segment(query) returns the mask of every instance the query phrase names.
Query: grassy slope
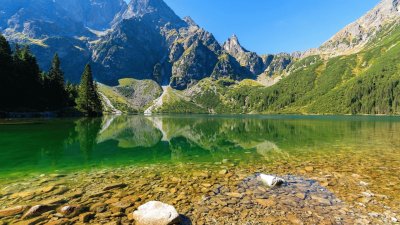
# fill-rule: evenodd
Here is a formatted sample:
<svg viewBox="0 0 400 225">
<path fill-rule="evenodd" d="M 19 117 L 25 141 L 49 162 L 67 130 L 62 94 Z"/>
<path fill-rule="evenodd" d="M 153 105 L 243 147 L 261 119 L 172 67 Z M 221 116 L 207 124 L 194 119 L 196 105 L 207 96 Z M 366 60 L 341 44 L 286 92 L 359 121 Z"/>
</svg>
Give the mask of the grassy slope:
<svg viewBox="0 0 400 225">
<path fill-rule="evenodd" d="M 332 58 L 325 60 L 317 56 L 311 56 L 303 59 L 293 64 L 290 69 L 291 73 L 275 85 L 267 88 L 248 81 L 237 83 L 225 80 L 214 81 L 210 79 L 205 79 L 185 93 L 196 106 L 200 106 L 205 111 L 213 111 L 219 113 L 293 113 L 316 114 L 400 114 L 400 27 L 395 27 L 384 31 L 360 53 Z M 175 105 L 174 108 L 169 107 L 169 111 L 179 112 L 191 110 L 185 105 Z"/>
<path fill-rule="evenodd" d="M 150 80 L 139 80 L 128 78 L 119 80 L 119 85 L 114 87 L 103 85 L 99 85 L 99 91 L 105 95 L 110 100 L 114 107 L 126 113 L 133 113 L 142 112 L 146 109 L 147 105 L 151 104 L 152 100 L 156 99 L 157 97 L 161 95 L 162 91 L 161 87 L 155 82 Z M 138 92 L 140 98 L 134 96 L 135 92 Z"/>
</svg>

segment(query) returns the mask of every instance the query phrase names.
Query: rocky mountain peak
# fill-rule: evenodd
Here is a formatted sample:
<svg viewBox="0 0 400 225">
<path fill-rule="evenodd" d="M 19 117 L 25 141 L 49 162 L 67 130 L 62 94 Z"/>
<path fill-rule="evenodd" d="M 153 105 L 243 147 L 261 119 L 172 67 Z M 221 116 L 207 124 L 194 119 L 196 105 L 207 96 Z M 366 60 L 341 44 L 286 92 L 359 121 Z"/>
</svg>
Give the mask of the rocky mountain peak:
<svg viewBox="0 0 400 225">
<path fill-rule="evenodd" d="M 223 46 L 224 50 L 228 52 L 230 54 L 234 56 L 235 56 L 242 53 L 249 52 L 244 48 L 242 47 L 237 36 L 234 33 L 224 44 Z"/>
<path fill-rule="evenodd" d="M 82 22 L 84 26 L 94 29 L 99 30 L 104 30 L 109 28 L 111 23 L 115 17 L 117 13 L 121 12 L 122 10 L 126 9 L 126 4 L 124 0 L 53 0 L 54 4 L 55 3 L 67 13 L 69 17 L 77 21 Z"/>
<path fill-rule="evenodd" d="M 318 49 L 310 51 L 304 55 L 316 54 L 320 54 L 333 56 L 354 53 L 359 51 L 379 32 L 386 27 L 397 23 L 400 19 L 400 0 L 382 0 L 379 4 L 363 16 L 354 22 L 350 24 L 336 34 Z"/>
<path fill-rule="evenodd" d="M 187 16 L 182 19 L 190 26 L 192 26 L 199 27 L 197 23 L 189 16 Z"/>
<path fill-rule="evenodd" d="M 178 17 L 172 9 L 162 0 L 132 0 L 128 5 L 127 9 L 122 14 L 119 18 L 116 19 L 116 22 L 123 20 L 123 19 L 140 18 L 147 16 L 152 18 L 154 22 L 160 23 L 158 24 L 163 25 L 168 23 L 173 24 L 177 24 L 182 27 L 185 23 L 182 19 Z"/>
</svg>

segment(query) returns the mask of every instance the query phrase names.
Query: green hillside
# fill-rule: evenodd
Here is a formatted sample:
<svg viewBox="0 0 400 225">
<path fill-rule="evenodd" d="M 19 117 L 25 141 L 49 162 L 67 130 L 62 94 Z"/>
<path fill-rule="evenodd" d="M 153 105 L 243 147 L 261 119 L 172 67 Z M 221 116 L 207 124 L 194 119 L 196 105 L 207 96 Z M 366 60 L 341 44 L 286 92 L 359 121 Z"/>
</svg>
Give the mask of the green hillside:
<svg viewBox="0 0 400 225">
<path fill-rule="evenodd" d="M 129 78 L 119 80 L 119 85 L 115 86 L 108 86 L 103 84 L 99 84 L 99 92 L 105 96 L 110 102 L 112 106 L 124 113 L 135 113 L 142 112 L 156 99 L 161 95 L 162 91 L 161 87 L 154 81 L 150 80 L 138 80 L 130 78 Z M 112 111 L 112 109 L 105 104 L 107 111 Z"/>
<path fill-rule="evenodd" d="M 289 74 L 274 86 L 268 87 L 258 85 L 254 82 L 244 81 L 240 83 L 228 80 L 220 80 L 204 79 L 195 86 L 182 93 L 191 99 L 192 104 L 203 107 L 205 111 L 220 113 L 292 113 L 315 114 L 400 114 L 400 27 L 395 25 L 383 30 L 377 37 L 367 44 L 360 53 L 325 59 L 320 56 L 310 56 L 294 63 L 288 68 Z M 181 112 L 186 110 L 180 109 L 175 104 L 175 107 L 164 107 L 159 111 L 166 112 Z"/>
</svg>

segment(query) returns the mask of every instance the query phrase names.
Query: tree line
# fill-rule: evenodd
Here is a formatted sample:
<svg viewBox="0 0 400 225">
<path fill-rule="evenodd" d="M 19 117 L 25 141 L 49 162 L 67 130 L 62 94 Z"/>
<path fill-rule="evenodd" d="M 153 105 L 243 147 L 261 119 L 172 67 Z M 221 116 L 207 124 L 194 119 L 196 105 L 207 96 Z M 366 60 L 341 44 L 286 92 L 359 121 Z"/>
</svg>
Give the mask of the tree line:
<svg viewBox="0 0 400 225">
<path fill-rule="evenodd" d="M 48 72 L 41 71 L 35 57 L 30 50 L 28 46 L 22 46 L 16 45 L 13 52 L 9 43 L 4 36 L 0 34 L 0 112 L 41 112 L 48 111 L 65 112 L 69 111 L 78 112 L 86 116 L 94 116 L 101 115 L 102 111 L 102 104 L 97 89 L 96 81 L 94 83 L 91 67 L 87 64 L 82 75 L 80 85 L 75 85 L 69 82 L 65 82 L 63 71 L 61 69 L 61 63 L 57 54 L 55 54 Z"/>
</svg>

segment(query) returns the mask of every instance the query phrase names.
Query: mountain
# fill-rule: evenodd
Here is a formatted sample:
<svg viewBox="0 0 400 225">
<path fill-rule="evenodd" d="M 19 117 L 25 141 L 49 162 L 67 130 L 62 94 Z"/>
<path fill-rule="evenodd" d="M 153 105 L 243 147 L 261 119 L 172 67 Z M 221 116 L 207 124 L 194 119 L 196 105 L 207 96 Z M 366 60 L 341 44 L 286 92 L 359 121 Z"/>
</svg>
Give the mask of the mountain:
<svg viewBox="0 0 400 225">
<path fill-rule="evenodd" d="M 125 12 L 121 13 L 115 20 L 111 31 L 102 37 L 92 45 L 93 55 L 92 59 L 97 65 L 97 72 L 99 80 L 108 83 L 124 77 L 132 77 L 138 79 L 154 79 L 154 69 L 160 65 L 161 71 L 161 84 L 170 84 L 174 88 L 182 90 L 195 84 L 202 79 L 215 74 L 219 76 L 230 76 L 236 79 L 243 79 L 249 75 L 233 58 L 223 63 L 231 69 L 228 74 L 218 63 L 220 56 L 224 54 L 221 46 L 212 34 L 201 28 L 189 17 L 181 19 L 161 0 L 133 0 L 129 4 Z"/>
<path fill-rule="evenodd" d="M 95 30 L 106 30 L 110 27 L 115 17 L 118 13 L 126 8 L 126 3 L 122 0 L 70 0 L 66 1 L 62 0 L 4 0 L 0 6 L 1 17 L 0 18 L 0 30 L 12 43 L 28 44 L 37 57 L 40 66 L 42 70 L 47 70 L 50 66 L 50 61 L 56 52 L 64 63 L 62 65 L 69 81 L 78 82 L 84 66 L 90 60 L 92 54 L 88 46 L 90 42 L 96 40 L 99 32 Z"/>
<path fill-rule="evenodd" d="M 376 37 L 382 30 L 388 30 L 392 27 L 398 24 L 400 17 L 400 7 L 399 0 L 382 0 L 379 4 L 363 16 L 354 22 L 350 24 L 336 34 L 330 39 L 317 49 L 312 50 L 307 54 L 319 54 L 332 56 L 355 53 L 362 50 L 365 45 Z"/>
<path fill-rule="evenodd" d="M 236 35 L 234 35 L 226 41 L 223 46 L 224 50 L 235 58 L 240 64 L 248 69 L 252 74 L 257 75 L 263 73 L 267 66 L 263 59 L 254 52 L 251 52 L 242 47 Z"/>
<path fill-rule="evenodd" d="M 57 52 L 60 56 L 67 80 L 78 82 L 83 66 L 90 61 L 97 80 L 103 83 L 99 88 L 111 111 L 139 112 L 149 109 L 160 112 L 240 113 L 287 113 L 400 114 L 399 46 L 400 38 L 399 18 L 400 0 L 383 0 L 374 8 L 359 19 L 347 26 L 318 48 L 303 52 L 260 55 L 248 50 L 240 44 L 238 37 L 234 35 L 221 45 L 212 34 L 201 27 L 191 17 L 179 18 L 163 0 L 133 0 L 128 4 L 121 0 L 72 0 L 68 1 L 54 0 L 5 0 L 0 7 L 0 29 L 11 42 L 28 44 L 36 55 L 42 69 L 47 70 L 52 56 Z"/>
<path fill-rule="evenodd" d="M 185 112 L 183 108 L 176 107 L 195 105 L 192 109 L 198 112 L 227 113 L 288 113 L 311 114 L 400 114 L 400 68 L 398 63 L 400 59 L 400 45 L 399 0 L 384 0 L 362 17 L 342 30 L 319 48 L 304 53 L 284 54 L 269 56 L 270 63 L 263 75 L 275 79 L 266 86 L 251 80 L 235 81 L 205 79 L 187 90 L 175 93 L 175 96 L 183 96 L 179 99 L 174 99 L 174 104 L 167 102 L 157 110 L 161 112 Z M 234 38 L 224 46 L 231 54 L 239 58 L 241 54 L 246 53 Z M 351 43 L 347 40 L 356 37 Z"/>
<path fill-rule="evenodd" d="M 88 62 L 92 63 L 95 76 L 98 81 L 112 85 L 117 85 L 120 78 L 151 79 L 156 80 L 161 84 L 169 84 L 174 88 L 182 90 L 194 85 L 203 78 L 210 77 L 219 78 L 223 77 L 238 80 L 255 77 L 264 72 L 270 62 L 254 53 L 248 51 L 241 47 L 237 39 L 230 39 L 232 49 L 228 48 L 229 44 L 221 46 L 211 33 L 205 30 L 198 25 L 189 17 L 181 19 L 174 12 L 163 0 L 132 0 L 128 5 L 122 0 L 71 0 L 67 1 L 55 0 L 7 0 L 0 8 L 3 15 L 0 25 L 2 31 L 10 42 L 28 44 L 36 55 L 40 66 L 44 70 L 48 70 L 50 58 L 57 52 L 60 56 L 67 79 L 73 82 L 78 82 L 81 73 L 80 69 Z M 160 77 L 156 79 L 154 73 L 155 69 L 160 70 Z M 234 52 L 235 47 L 241 52 Z"/>
</svg>

